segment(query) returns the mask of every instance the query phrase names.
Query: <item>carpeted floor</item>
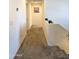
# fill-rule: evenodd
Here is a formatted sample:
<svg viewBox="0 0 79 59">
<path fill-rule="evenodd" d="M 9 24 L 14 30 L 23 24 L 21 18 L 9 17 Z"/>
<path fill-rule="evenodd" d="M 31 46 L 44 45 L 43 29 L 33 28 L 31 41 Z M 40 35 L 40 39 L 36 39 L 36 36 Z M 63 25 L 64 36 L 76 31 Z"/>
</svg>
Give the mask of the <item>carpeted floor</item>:
<svg viewBox="0 0 79 59">
<path fill-rule="evenodd" d="M 47 43 L 43 30 L 41 27 L 33 27 L 32 25 L 31 30 L 30 28 L 27 32 L 27 34 L 24 41 L 16 55 L 14 59 L 68 59 L 68 55 L 63 51 L 65 50 L 61 50 L 58 46 L 48 46 Z"/>
</svg>

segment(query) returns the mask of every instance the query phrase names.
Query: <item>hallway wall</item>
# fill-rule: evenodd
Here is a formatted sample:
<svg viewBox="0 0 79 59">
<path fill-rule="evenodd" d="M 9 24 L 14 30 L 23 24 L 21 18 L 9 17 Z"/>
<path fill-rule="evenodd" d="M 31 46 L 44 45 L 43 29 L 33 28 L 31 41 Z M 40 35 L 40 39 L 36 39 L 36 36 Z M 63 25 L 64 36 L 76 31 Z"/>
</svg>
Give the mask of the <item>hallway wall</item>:
<svg viewBox="0 0 79 59">
<path fill-rule="evenodd" d="M 32 25 L 41 26 L 42 26 L 43 14 L 43 9 L 42 4 L 30 4 L 32 5 L 31 8 L 32 8 L 31 11 L 32 15 L 31 13 L 32 17 Z M 34 7 L 38 7 L 39 9 L 39 13 L 34 13 Z"/>
<path fill-rule="evenodd" d="M 45 35 L 47 39 L 48 44 L 49 46 L 53 46 L 57 45 L 62 49 L 68 54 L 69 52 L 69 42 L 68 38 L 70 38 L 66 35 L 68 35 L 68 31 L 66 31 L 63 27 L 58 24 L 48 24 L 48 22 L 46 22 L 45 25 L 46 26 L 45 29 Z M 46 33 L 46 31 L 47 31 L 47 32 Z"/>
<path fill-rule="evenodd" d="M 9 8 L 9 59 L 13 59 L 13 58 L 15 55 L 23 40 L 25 36 L 26 32 L 26 11 L 25 0 L 10 0 L 9 5 L 10 3 Z M 18 11 L 16 11 L 16 8 L 18 8 Z"/>
<path fill-rule="evenodd" d="M 49 19 L 50 20 L 52 20 L 55 24 L 59 24 L 63 26 L 66 30 L 69 30 L 69 0 L 44 0 L 45 6 L 44 4 L 45 8 L 45 17 Z"/>
</svg>

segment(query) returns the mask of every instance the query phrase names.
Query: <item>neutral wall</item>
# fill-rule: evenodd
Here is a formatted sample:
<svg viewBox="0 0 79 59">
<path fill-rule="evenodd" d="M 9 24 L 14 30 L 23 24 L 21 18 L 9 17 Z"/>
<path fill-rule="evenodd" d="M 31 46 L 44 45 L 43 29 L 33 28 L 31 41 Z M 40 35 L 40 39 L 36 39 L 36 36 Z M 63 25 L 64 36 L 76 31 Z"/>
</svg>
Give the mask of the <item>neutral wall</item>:
<svg viewBox="0 0 79 59">
<path fill-rule="evenodd" d="M 42 4 L 31 4 L 31 9 L 32 7 L 31 12 L 32 17 L 31 15 L 32 19 L 32 25 L 41 26 L 42 26 L 43 14 L 43 9 Z M 39 13 L 34 13 L 34 7 L 38 7 L 39 9 Z"/>
<path fill-rule="evenodd" d="M 69 0 L 44 0 L 45 12 L 45 17 L 46 17 L 50 20 L 52 20 L 55 24 L 59 24 L 63 26 L 66 30 L 69 30 Z"/>
<path fill-rule="evenodd" d="M 26 7 L 27 9 L 27 17 L 28 23 L 27 21 L 28 25 L 28 29 L 29 28 L 32 26 L 32 22 L 31 11 L 31 4 L 32 3 L 28 2 Z"/>
<path fill-rule="evenodd" d="M 49 46 L 56 46 L 56 45 L 60 47 L 61 49 L 65 50 L 65 51 L 68 55 L 69 51 L 69 42 L 68 38 L 67 34 L 68 36 L 68 31 L 65 30 L 61 25 L 57 24 L 48 24 L 48 22 L 45 22 L 45 27 L 46 25 L 44 32 L 45 30 L 45 35 Z"/>
<path fill-rule="evenodd" d="M 9 4 L 10 2 L 9 8 L 9 12 L 10 10 L 9 15 L 9 59 L 13 59 L 15 55 L 17 52 L 17 51 L 19 48 L 25 36 L 26 32 L 26 11 L 25 0 L 10 0 Z M 16 8 L 19 8 L 18 12 L 17 10 L 16 12 Z"/>
</svg>

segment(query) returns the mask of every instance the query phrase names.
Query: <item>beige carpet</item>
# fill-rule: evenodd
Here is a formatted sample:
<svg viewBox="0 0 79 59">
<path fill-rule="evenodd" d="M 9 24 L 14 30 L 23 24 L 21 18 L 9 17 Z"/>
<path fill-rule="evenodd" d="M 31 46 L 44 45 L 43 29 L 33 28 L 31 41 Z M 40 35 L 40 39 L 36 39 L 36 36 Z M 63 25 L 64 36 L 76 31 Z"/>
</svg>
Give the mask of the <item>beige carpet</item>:
<svg viewBox="0 0 79 59">
<path fill-rule="evenodd" d="M 32 25 L 31 29 L 28 30 L 27 33 L 26 37 L 22 45 L 16 55 L 14 59 L 68 59 L 68 57 L 66 53 L 57 46 L 55 46 L 51 47 L 47 45 L 47 43 L 44 33 L 43 29 L 40 27 L 33 27 Z"/>
</svg>

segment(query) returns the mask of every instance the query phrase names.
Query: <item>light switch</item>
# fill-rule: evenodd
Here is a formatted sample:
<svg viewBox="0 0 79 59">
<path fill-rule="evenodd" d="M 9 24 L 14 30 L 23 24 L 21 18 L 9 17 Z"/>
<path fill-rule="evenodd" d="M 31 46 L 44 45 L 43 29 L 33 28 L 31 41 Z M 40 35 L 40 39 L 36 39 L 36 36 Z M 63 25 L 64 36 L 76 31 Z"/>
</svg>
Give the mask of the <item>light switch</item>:
<svg viewBox="0 0 79 59">
<path fill-rule="evenodd" d="M 20 8 L 16 8 L 16 11 L 20 10 L 18 9 Z"/>
</svg>

